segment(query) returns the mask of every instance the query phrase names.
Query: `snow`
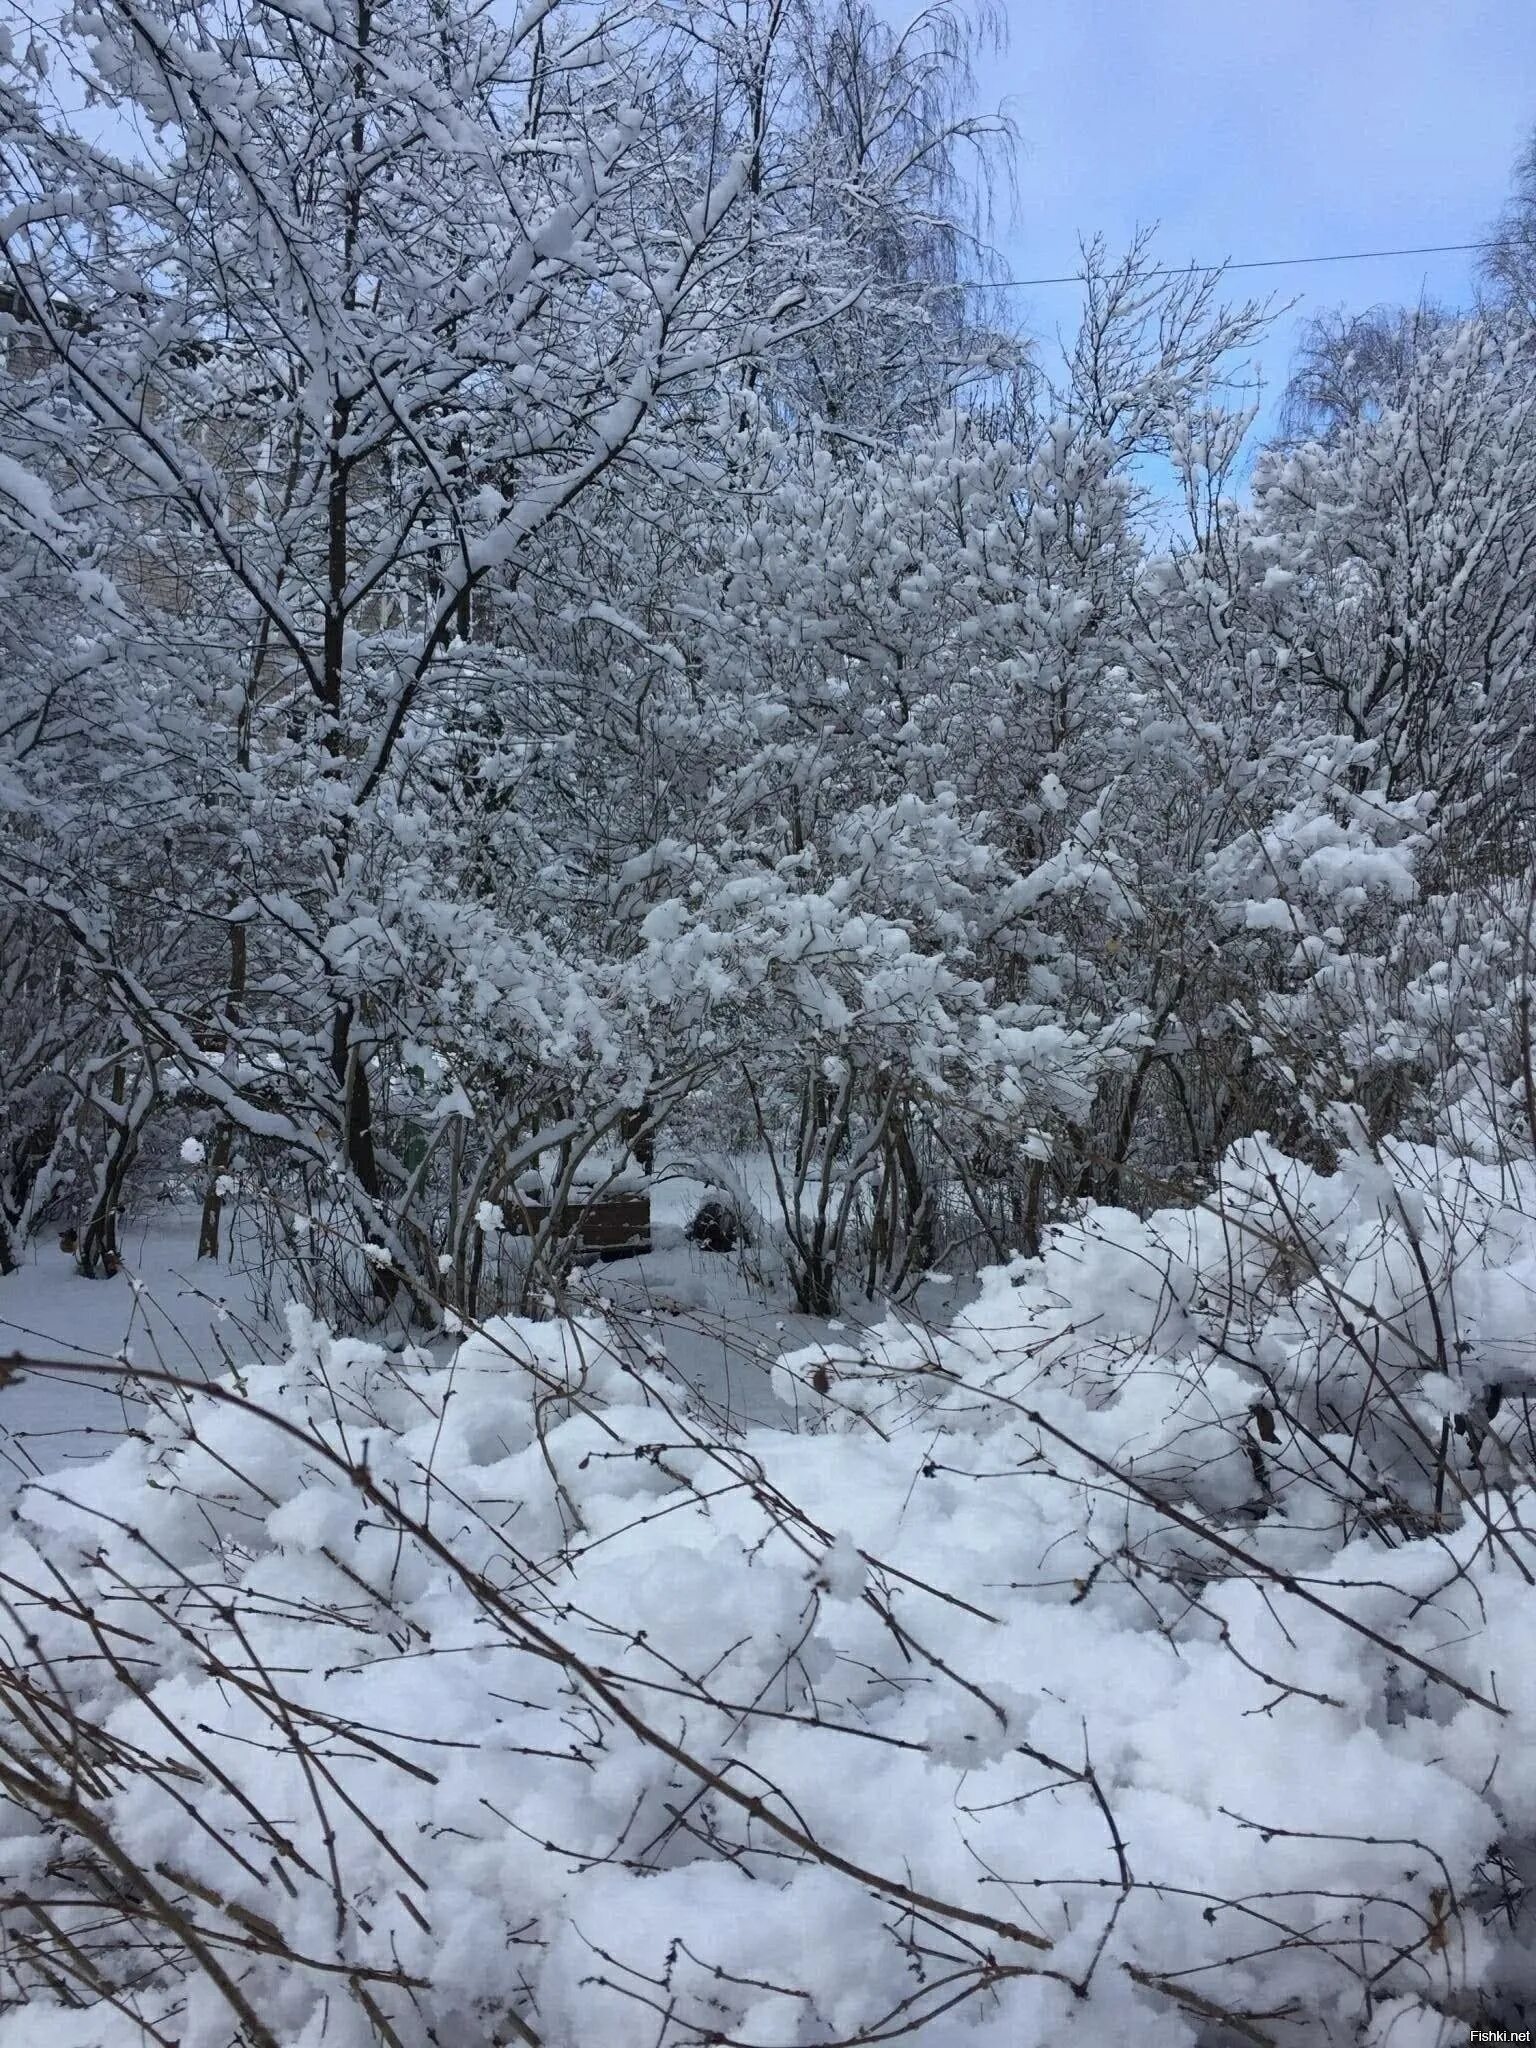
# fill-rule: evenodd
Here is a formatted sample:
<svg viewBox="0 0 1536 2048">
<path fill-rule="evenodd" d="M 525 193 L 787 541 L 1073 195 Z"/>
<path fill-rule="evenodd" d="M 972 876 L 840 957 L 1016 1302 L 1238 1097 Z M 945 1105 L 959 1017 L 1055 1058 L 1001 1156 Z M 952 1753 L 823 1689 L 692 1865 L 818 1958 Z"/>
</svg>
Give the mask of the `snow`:
<svg viewBox="0 0 1536 2048">
<path fill-rule="evenodd" d="M 142 1681 L 100 1674 L 83 1706 L 115 1740 L 167 1759 L 94 1796 L 120 1837 L 230 1926 L 266 1925 L 296 1964 L 247 1955 L 246 1991 L 286 2045 L 325 2038 L 329 1956 L 372 1978 L 390 2024 L 446 2032 L 509 2002 L 553 2048 L 644 2033 L 648 1985 L 664 1979 L 673 2011 L 730 2039 L 791 2043 L 873 2025 L 905 1979 L 920 2013 L 942 2001 L 904 1971 L 900 1933 L 912 1900 L 961 1947 L 977 1933 L 1001 1972 L 954 2040 L 1049 2048 L 1072 2010 L 1096 2040 L 1202 2041 L 1182 1984 L 1238 2015 L 1301 2000 L 1315 2041 L 1354 2041 L 1388 2009 L 1413 2026 L 1501 1967 L 1498 1933 L 1469 1907 L 1491 1840 L 1536 1823 L 1526 1779 L 1498 1763 L 1536 1736 L 1528 1487 L 1492 1499 L 1494 1542 L 1477 1514 L 1392 1543 L 1340 1524 L 1306 1439 L 1299 1381 L 1267 1481 L 1242 1448 L 1253 1402 L 1326 1355 L 1335 1302 L 1394 1272 L 1397 1189 L 1420 1188 L 1420 1241 L 1457 1228 L 1498 1196 L 1498 1176 L 1412 1147 L 1320 1177 L 1258 1144 L 1231 1155 L 1219 1205 L 1149 1217 L 1096 1208 L 1051 1233 L 1041 1257 L 992 1269 L 947 1323 L 825 1321 L 811 1347 L 779 1328 L 781 1405 L 766 1419 L 718 1418 L 689 1387 L 680 1248 L 586 1276 L 597 1298 L 562 1321 L 495 1320 L 455 1345 L 392 1355 L 290 1309 L 280 1353 L 240 1342 L 217 1383 L 144 1402 L 113 1452 L 30 1485 L 0 1567 L 54 1659 L 91 1654 L 86 1616 L 108 1598 L 143 1648 Z M 126 1272 L 97 1289 L 44 1260 L 0 1284 L 6 1312 L 58 1344 L 113 1348 L 112 1309 L 146 1311 Z M 697 1303 L 740 1328 L 749 1290 L 736 1261 L 693 1256 Z M 283 1814 L 282 1884 L 227 1852 L 253 1808 Z M 1262 1241 L 1280 1210 L 1316 1262 L 1316 1278 L 1276 1295 Z M 1536 1231 L 1501 1204 L 1489 1276 L 1536 1274 Z M 224 2041 L 228 2009 L 204 1980 L 183 2009 L 185 2048 Z M 241 1323 L 185 1292 L 178 1364 Z M 16 1809 L 0 1822 L 0 1868 L 18 1882 L 47 1846 Z M 1481 1343 L 1509 1343 L 1510 1296 L 1473 1296 Z M 140 1238 L 135 1278 L 176 1271 L 170 1232 Z M 137 2025 L 97 2008 L 95 2048 L 137 2048 Z M 37 2002 L 0 2020 L 0 2048 L 35 2040 Z M 194 1775 L 205 1831 L 188 1832 L 172 1756 Z M 167 1570 L 187 1589 L 173 1616 L 146 1591 Z M 1428 1416 L 1454 1408 L 1456 1388 L 1420 1382 Z M 1367 1419 L 1365 1440 L 1383 1472 L 1391 1437 Z M 1395 1280 L 1387 1327 L 1419 1309 Z M 695 1189 L 676 1179 L 663 1213 L 682 1215 Z M 342 1876 L 338 1919 L 322 1825 Z M 172 1992 L 134 1992 L 146 2016 Z"/>
<path fill-rule="evenodd" d="M 143 1406 L 123 1372 L 69 1373 L 69 1365 L 112 1366 L 124 1362 L 198 1377 L 281 1341 L 281 1327 L 262 1315 L 253 1273 L 239 1265 L 196 1260 L 197 1216 L 161 1215 L 123 1236 L 121 1270 L 111 1278 L 85 1279 L 72 1258 L 46 1238 L 35 1239 L 18 1271 L 0 1277 L 0 1359 L 16 1354 L 50 1361 L 48 1371 L 24 1371 L 0 1391 L 0 1444 L 5 1454 L 0 1483 L 8 1500 L 28 1474 L 99 1456 L 104 1446 L 139 1424 Z"/>
<path fill-rule="evenodd" d="M 67 1374 L 68 1362 L 102 1365 L 122 1360 L 175 1372 L 218 1370 L 222 1361 L 282 1346 L 282 1323 L 266 1309 L 263 1276 L 236 1251 L 217 1262 L 196 1260 L 198 1215 L 191 1209 L 158 1212 L 123 1236 L 123 1268 L 113 1278 L 83 1279 L 72 1257 L 45 1238 L 35 1239 L 19 1271 L 0 1277 L 0 1359 L 17 1351 L 58 1362 L 49 1372 L 25 1372 L 6 1385 L 1 1412 L 10 1491 L 23 1474 L 98 1455 L 141 1410 L 113 1376 Z M 770 1367 L 788 1331 L 814 1338 L 824 1324 L 789 1311 L 775 1289 L 754 1284 L 740 1259 L 702 1254 L 684 1242 L 683 1229 L 712 1184 L 671 1165 L 652 1184 L 653 1252 L 576 1275 L 576 1284 L 651 1320 L 678 1373 L 699 1396 L 733 1421 L 779 1413 L 768 1387 Z M 759 1235 L 772 1229 L 772 1175 L 765 1154 L 715 1159 L 708 1170 L 735 1186 L 757 1216 Z M 476 1226 L 493 1232 L 505 1227 L 499 1208 L 487 1202 Z M 308 1235 L 308 1218 L 293 1218 L 296 1235 Z"/>
<path fill-rule="evenodd" d="M 966 116 L 995 10 L 929 9 L 898 34 L 861 0 L 752 11 L 592 4 L 364 10 L 355 50 L 328 0 L 243 11 L 130 1 L 42 16 L 5 83 L 8 174 L 5 261 L 35 320 L 0 317 L 0 1347 L 5 1507 L 0 1536 L 0 2048 L 490 2048 L 868 2043 L 1380 2048 L 1535 2009 L 1531 1488 L 1535 1381 L 1536 361 L 1531 329 L 1533 155 L 1477 308 L 1322 323 L 1294 393 L 1297 434 L 1254 450 L 1243 373 L 1266 315 L 1153 249 L 1086 243 L 1081 327 L 1048 357 L 968 275 L 976 244 L 953 204 L 1000 135 Z M 588 1264 L 568 1210 L 605 1199 L 651 1221 L 644 1255 Z M 714 1256 L 685 1231 L 708 1194 L 737 1248 Z M 82 128 L 42 72 L 108 114 Z"/>
</svg>

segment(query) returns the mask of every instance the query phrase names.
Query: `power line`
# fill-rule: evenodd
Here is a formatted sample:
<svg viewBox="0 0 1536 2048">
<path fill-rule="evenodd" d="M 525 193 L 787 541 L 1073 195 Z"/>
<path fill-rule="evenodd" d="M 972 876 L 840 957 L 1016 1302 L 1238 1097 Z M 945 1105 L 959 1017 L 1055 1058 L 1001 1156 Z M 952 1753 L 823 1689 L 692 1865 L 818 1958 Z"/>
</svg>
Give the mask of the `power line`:
<svg viewBox="0 0 1536 2048">
<path fill-rule="evenodd" d="M 1368 250 L 1273 259 L 1258 259 L 1214 264 L 1156 265 L 1141 274 L 1148 276 L 1168 276 L 1252 270 L 1320 264 L 1352 262 L 1445 253 L 1462 253 L 1494 247 L 1493 241 L 1481 240 L 1447 245 L 1426 245 L 1412 248 Z M 1064 275 L 1030 278 L 1009 278 L 973 281 L 971 289 L 1031 288 L 1087 282 L 1085 272 Z"/>
</svg>

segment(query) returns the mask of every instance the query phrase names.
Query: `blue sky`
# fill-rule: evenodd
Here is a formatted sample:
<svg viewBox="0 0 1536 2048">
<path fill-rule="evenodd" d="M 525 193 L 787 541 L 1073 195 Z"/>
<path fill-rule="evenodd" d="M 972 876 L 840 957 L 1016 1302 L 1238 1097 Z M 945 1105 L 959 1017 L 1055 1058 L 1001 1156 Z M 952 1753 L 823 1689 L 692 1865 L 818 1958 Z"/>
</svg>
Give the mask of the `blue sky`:
<svg viewBox="0 0 1536 2048">
<path fill-rule="evenodd" d="M 1102 231 L 1119 248 L 1140 223 L 1161 223 L 1158 245 L 1166 262 L 1269 257 L 1464 241 L 1482 234 L 1505 198 L 1513 155 L 1536 120 L 1536 0 L 1004 0 L 1009 47 L 983 64 L 977 90 L 982 105 L 1006 104 L 1022 134 L 1015 217 L 996 224 L 1011 275 L 1035 276 L 1073 270 L 1078 232 Z M 1473 257 L 1443 256 L 1244 274 L 1233 288 L 1298 299 L 1264 352 L 1262 369 L 1273 394 L 1284 380 L 1299 319 L 1330 306 L 1413 302 L 1424 292 L 1454 306 L 1470 297 Z M 1028 329 L 1044 338 L 1075 322 L 1076 294 L 1061 287 L 1015 295 Z M 913 8 L 886 4 L 888 19 L 910 20 Z"/>
</svg>

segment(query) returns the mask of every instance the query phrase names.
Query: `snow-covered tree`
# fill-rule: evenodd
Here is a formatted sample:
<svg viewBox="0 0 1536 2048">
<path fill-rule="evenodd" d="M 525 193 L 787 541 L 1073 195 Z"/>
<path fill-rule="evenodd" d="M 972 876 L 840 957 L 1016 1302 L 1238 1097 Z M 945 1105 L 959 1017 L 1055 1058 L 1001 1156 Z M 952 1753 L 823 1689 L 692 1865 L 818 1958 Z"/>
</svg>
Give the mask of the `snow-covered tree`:
<svg viewBox="0 0 1536 2048">
<path fill-rule="evenodd" d="M 834 324 L 862 289 L 845 264 L 818 275 L 805 194 L 820 166 L 803 133 L 767 121 L 784 11 L 720 20 L 713 43 L 680 13 L 536 7 L 508 27 L 455 9 L 223 13 L 203 2 L 163 13 L 131 4 L 83 19 L 66 52 L 112 112 L 108 141 L 92 141 L 23 81 L 7 86 L 10 302 L 49 405 L 74 424 L 56 546 L 87 551 L 115 607 L 90 672 L 109 703 L 90 720 L 91 765 L 46 683 L 17 662 L 15 691 L 48 704 L 51 744 L 30 736 L 18 803 L 46 810 L 47 849 L 9 837 L 3 874 L 11 899 L 53 917 L 131 1049 L 117 1065 L 120 1154 L 167 1077 L 217 1125 L 216 1153 L 330 1182 L 347 1234 L 373 1244 L 388 1281 L 420 1291 L 445 1251 L 460 1264 L 477 1204 L 542 1148 L 592 1145 L 647 1094 L 656 1062 L 687 1072 L 694 1011 L 667 1037 L 679 992 L 646 941 L 618 948 L 569 887 L 579 867 L 601 897 L 601 851 L 574 852 L 545 768 L 630 715 L 623 691 L 592 720 L 580 677 L 584 634 L 634 635 L 624 521 L 731 485 L 742 374 Z M 846 172 L 843 198 L 880 204 L 880 167 Z M 48 517 L 41 470 L 12 489 L 32 525 Z M 449 1194 L 422 1165 L 470 1143 Z M 616 846 L 633 856 L 649 823 L 625 803 Z M 152 140 L 143 157 L 110 141 L 135 114 Z"/>
</svg>

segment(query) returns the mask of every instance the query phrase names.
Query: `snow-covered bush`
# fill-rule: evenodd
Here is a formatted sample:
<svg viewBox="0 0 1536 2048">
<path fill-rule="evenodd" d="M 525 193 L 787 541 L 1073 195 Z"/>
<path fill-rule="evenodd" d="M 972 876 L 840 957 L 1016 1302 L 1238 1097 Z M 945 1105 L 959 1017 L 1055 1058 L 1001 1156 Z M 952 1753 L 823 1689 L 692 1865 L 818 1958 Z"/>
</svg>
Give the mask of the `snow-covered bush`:
<svg viewBox="0 0 1536 2048">
<path fill-rule="evenodd" d="M 288 1356 L 203 1389 L 163 1384 L 145 1431 L 97 1464 L 30 1487 L 0 1557 L 8 1721 L 0 1737 L 4 1948 L 0 2048 L 48 2037 L 65 2048 L 450 2042 L 807 2044 L 896 2038 L 1046 2048 L 1077 2027 L 1101 2042 L 1430 2043 L 1532 1996 L 1520 1899 L 1536 1843 L 1536 1800 L 1517 1760 L 1536 1734 L 1528 1300 L 1536 1274 L 1536 1187 L 1437 1153 L 1371 1153 L 1342 1132 L 1338 1173 L 1299 1166 L 1258 1140 L 1235 1151 L 1205 1208 L 1148 1217 L 1091 1207 L 1047 1234 L 1040 1257 L 989 1270 L 975 1301 L 942 1331 L 901 1318 L 785 1356 L 774 1375 L 800 1426 L 717 1436 L 693 1414 L 645 1317 L 492 1323 L 443 1360 L 339 1340 L 295 1310 Z"/>
<path fill-rule="evenodd" d="M 751 1226 L 741 1205 L 722 1190 L 705 1195 L 689 1220 L 685 1230 L 686 1239 L 703 1251 L 716 1254 L 728 1253 L 751 1245 Z"/>
</svg>

